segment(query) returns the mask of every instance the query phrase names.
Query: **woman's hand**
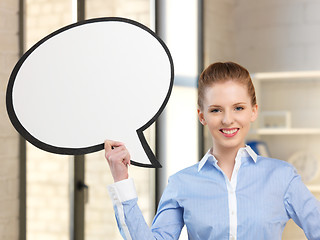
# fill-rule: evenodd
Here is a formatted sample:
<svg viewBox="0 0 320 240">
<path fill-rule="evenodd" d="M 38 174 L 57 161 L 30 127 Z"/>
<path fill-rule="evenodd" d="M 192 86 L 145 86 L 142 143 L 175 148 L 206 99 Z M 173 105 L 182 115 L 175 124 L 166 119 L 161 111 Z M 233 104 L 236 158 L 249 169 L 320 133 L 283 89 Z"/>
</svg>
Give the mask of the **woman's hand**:
<svg viewBox="0 0 320 240">
<path fill-rule="evenodd" d="M 105 147 L 105 157 L 107 160 L 115 183 L 116 182 L 129 178 L 128 177 L 128 165 L 130 165 L 130 155 L 127 149 L 123 143 L 110 140 L 106 140 L 104 145 Z"/>
</svg>

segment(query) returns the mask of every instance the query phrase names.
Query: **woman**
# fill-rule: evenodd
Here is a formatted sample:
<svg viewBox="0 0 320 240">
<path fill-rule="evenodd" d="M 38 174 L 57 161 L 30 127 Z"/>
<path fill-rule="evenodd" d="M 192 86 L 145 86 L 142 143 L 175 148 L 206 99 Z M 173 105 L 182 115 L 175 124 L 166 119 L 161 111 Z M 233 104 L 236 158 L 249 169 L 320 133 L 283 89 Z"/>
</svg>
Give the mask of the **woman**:
<svg viewBox="0 0 320 240">
<path fill-rule="evenodd" d="M 130 156 L 128 151 L 122 143 L 111 141 L 105 141 L 105 147 L 106 155 L 115 183 L 108 187 L 110 195 L 113 200 L 118 226 L 124 239 L 143 240 L 155 239 L 160 240 L 178 239 L 183 226 L 186 225 L 190 240 L 227 239 L 251 240 L 266 239 L 272 240 L 281 239 L 282 232 L 287 221 L 291 218 L 303 229 L 308 239 L 320 239 L 320 204 L 304 185 L 293 167 L 284 161 L 258 156 L 250 147 L 245 145 L 245 138 L 250 128 L 250 124 L 257 118 L 258 107 L 256 102 L 255 91 L 248 71 L 237 63 L 227 62 L 225 63 L 214 63 L 204 70 L 199 79 L 198 100 L 198 114 L 201 124 L 207 125 L 212 137 L 213 146 L 207 153 L 200 162 L 171 176 L 159 204 L 158 210 L 153 222 L 151 229 L 147 226 L 139 209 L 132 179 L 128 179 L 128 171 L 127 167 L 130 162 Z"/>
</svg>

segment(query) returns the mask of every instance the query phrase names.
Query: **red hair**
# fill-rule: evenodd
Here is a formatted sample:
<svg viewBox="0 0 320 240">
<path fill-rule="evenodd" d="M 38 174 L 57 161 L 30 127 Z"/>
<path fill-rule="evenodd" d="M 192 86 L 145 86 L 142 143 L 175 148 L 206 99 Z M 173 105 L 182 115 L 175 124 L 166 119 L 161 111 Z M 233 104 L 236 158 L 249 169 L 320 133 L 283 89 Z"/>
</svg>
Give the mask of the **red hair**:
<svg viewBox="0 0 320 240">
<path fill-rule="evenodd" d="M 199 78 L 198 85 L 198 107 L 203 110 L 203 103 L 204 99 L 205 91 L 207 87 L 211 87 L 215 83 L 219 83 L 229 81 L 229 80 L 237 82 L 246 86 L 248 90 L 248 93 L 251 98 L 251 102 L 252 106 L 256 105 L 256 96 L 254 87 L 248 70 L 236 63 L 232 62 L 218 62 L 210 65 L 202 72 Z"/>
</svg>

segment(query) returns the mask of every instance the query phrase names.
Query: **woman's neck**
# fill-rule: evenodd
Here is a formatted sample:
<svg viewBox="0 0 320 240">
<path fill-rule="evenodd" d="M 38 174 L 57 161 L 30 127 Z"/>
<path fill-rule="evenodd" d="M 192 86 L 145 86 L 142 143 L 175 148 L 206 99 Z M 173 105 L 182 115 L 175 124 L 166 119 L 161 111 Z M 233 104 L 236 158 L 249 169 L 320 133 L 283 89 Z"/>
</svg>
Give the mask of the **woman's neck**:
<svg viewBox="0 0 320 240">
<path fill-rule="evenodd" d="M 230 181 L 231 179 L 231 178 L 233 170 L 235 163 L 235 159 L 240 148 L 241 147 L 233 148 L 227 148 L 219 147 L 214 145 L 212 149 L 212 154 L 218 161 L 218 165 L 228 178 Z"/>
</svg>

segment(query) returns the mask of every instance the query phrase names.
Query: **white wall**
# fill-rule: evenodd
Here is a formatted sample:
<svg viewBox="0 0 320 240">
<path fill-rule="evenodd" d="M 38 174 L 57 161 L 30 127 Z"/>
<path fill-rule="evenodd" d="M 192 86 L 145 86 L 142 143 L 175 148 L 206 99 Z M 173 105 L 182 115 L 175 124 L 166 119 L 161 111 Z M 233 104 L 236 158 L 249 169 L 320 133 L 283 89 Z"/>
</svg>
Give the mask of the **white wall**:
<svg viewBox="0 0 320 240">
<path fill-rule="evenodd" d="M 205 67 L 213 62 L 220 61 L 226 61 L 234 59 L 235 45 L 235 41 L 234 37 L 235 33 L 234 13 L 235 5 L 235 0 L 204 0 L 204 63 Z"/>
<path fill-rule="evenodd" d="M 235 4 L 234 12 L 235 34 L 235 59 L 239 61 L 252 72 L 277 71 L 285 71 L 308 70 L 319 69 L 320 65 L 320 30 L 319 32 L 320 22 L 319 12 L 320 6 L 320 2 L 313 0 L 283 0 L 279 1 L 275 0 L 266 1 L 244 0 L 238 0 Z"/>
</svg>

